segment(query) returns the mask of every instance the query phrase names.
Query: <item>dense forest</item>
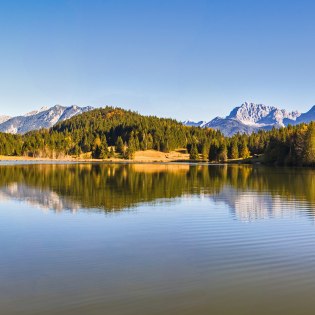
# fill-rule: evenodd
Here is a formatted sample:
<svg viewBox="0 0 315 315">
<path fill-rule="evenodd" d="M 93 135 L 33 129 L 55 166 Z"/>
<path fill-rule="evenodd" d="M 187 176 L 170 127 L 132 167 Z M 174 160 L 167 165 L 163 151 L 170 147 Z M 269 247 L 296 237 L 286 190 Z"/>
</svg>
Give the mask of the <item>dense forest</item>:
<svg viewBox="0 0 315 315">
<path fill-rule="evenodd" d="M 221 132 L 216 130 L 185 126 L 175 120 L 141 115 L 135 112 L 124 110 L 119 108 L 108 107 L 101 109 L 97 109 L 72 118 L 56 125 L 49 130 L 42 130 L 30 132 L 24 135 L 15 135 L 0 133 L 0 155 L 60 158 L 67 156 L 79 156 L 87 154 L 96 159 L 102 159 L 111 158 L 115 156 L 127 159 L 132 159 L 136 151 L 153 149 L 158 151 L 169 152 L 179 148 L 187 150 L 191 160 L 208 160 L 212 162 L 224 162 L 228 160 L 241 159 L 263 156 L 262 163 L 281 165 L 315 165 L 315 123 L 304 124 L 254 133 L 250 135 L 237 134 L 232 137 L 224 137 Z"/>
<path fill-rule="evenodd" d="M 311 166 L 315 165 L 315 122 L 286 127 L 284 128 L 274 128 L 269 131 L 261 131 L 247 135 L 243 135 L 237 134 L 220 142 L 215 140 L 211 142 L 209 157 L 210 161 L 219 161 L 231 159 L 254 157 L 262 156 L 261 162 L 267 164 L 293 166 Z"/>
<path fill-rule="evenodd" d="M 98 159 L 112 158 L 115 154 L 123 158 L 132 159 L 135 151 L 153 149 L 158 151 L 169 152 L 178 148 L 187 148 L 189 152 L 195 150 L 203 152 L 205 158 L 208 159 L 208 149 L 211 142 L 215 139 L 220 141 L 224 139 L 223 135 L 218 131 L 208 129 L 194 128 L 187 127 L 172 119 L 159 118 L 154 116 L 144 116 L 134 112 L 112 107 L 107 107 L 103 109 L 97 109 L 72 118 L 56 125 L 49 130 L 42 130 L 30 132 L 24 135 L 20 135 L 0 134 L 0 155 L 18 155 L 36 157 L 43 157 L 58 158 L 70 155 L 78 156 L 85 153 L 92 153 L 92 157 Z"/>
</svg>

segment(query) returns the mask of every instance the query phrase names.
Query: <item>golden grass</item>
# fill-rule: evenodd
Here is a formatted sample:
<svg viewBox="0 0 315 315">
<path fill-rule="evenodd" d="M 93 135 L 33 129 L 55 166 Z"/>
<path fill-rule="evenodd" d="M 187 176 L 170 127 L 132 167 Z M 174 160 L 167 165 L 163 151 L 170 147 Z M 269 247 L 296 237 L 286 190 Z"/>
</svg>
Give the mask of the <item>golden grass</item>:
<svg viewBox="0 0 315 315">
<path fill-rule="evenodd" d="M 136 152 L 133 160 L 127 160 L 115 157 L 116 158 L 105 159 L 107 160 L 92 159 L 89 154 L 85 154 L 78 157 L 69 156 L 67 157 L 53 159 L 49 158 L 36 158 L 25 156 L 0 156 L 0 161 L 54 161 L 77 162 L 99 162 L 103 161 L 112 162 L 141 162 L 145 163 L 156 162 L 166 162 L 179 161 L 177 160 L 184 161 L 189 161 L 189 154 L 182 153 L 178 151 L 174 151 L 167 153 L 160 152 L 155 150 L 148 150 L 146 151 L 140 151 Z"/>
<path fill-rule="evenodd" d="M 135 153 L 134 161 L 149 162 L 169 162 L 179 160 L 189 160 L 189 154 L 179 153 L 181 152 L 176 151 L 168 152 L 170 153 L 165 153 L 153 150 L 148 150 L 144 151 L 139 151 Z"/>
</svg>

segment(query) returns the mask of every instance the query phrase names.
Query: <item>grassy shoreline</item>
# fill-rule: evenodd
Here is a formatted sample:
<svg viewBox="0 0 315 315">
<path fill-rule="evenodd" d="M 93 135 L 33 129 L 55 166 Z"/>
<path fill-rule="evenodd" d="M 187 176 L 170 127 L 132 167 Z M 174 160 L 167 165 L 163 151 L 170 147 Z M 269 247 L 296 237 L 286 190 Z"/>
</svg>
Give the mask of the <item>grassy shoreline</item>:
<svg viewBox="0 0 315 315">
<path fill-rule="evenodd" d="M 29 163 L 33 162 L 38 163 L 88 163 L 131 164 L 143 164 L 160 163 L 164 164 L 171 163 L 199 164 L 210 164 L 208 165 L 219 164 L 223 165 L 226 164 L 262 164 L 263 160 L 262 157 L 253 157 L 245 159 L 227 160 L 229 161 L 218 163 L 212 163 L 205 160 L 189 160 L 189 154 L 178 152 L 180 151 L 173 151 L 168 153 L 164 153 L 159 151 L 151 150 L 145 151 L 139 151 L 135 153 L 134 159 L 128 160 L 121 158 L 117 157 L 106 159 L 95 159 L 91 158 L 83 157 L 68 156 L 60 158 L 47 158 L 37 157 L 39 158 L 24 156 L 6 156 L 0 155 L 0 162 L 22 162 Z"/>
<path fill-rule="evenodd" d="M 139 151 L 135 153 L 134 159 L 130 160 L 122 159 L 124 158 L 115 157 L 107 159 L 95 159 L 91 158 L 83 157 L 68 156 L 60 158 L 45 158 L 39 157 L 17 156 L 6 156 L 0 155 L 0 161 L 7 162 L 54 162 L 58 163 L 63 162 L 83 163 L 84 162 L 113 163 L 158 163 L 181 162 L 191 162 L 189 159 L 189 155 L 185 153 L 181 153 L 177 151 L 173 151 L 169 153 L 165 153 L 153 150 L 148 150 L 146 151 Z"/>
</svg>

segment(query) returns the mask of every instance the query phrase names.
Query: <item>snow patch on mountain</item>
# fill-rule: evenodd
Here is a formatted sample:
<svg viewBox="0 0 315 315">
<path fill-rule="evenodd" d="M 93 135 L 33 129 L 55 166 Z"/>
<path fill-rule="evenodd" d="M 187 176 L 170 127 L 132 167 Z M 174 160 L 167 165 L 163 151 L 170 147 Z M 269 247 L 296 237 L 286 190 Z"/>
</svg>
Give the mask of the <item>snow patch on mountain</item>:
<svg viewBox="0 0 315 315">
<path fill-rule="evenodd" d="M 226 118 L 217 117 L 210 121 L 201 125 L 200 125 L 189 120 L 189 124 L 183 123 L 190 126 L 196 125 L 197 126 L 211 128 L 220 130 L 225 136 L 231 136 L 237 133 L 243 133 L 250 134 L 259 130 L 260 129 L 269 130 L 274 127 L 278 128 L 287 126 L 288 124 L 292 124 L 292 125 L 303 122 L 309 122 L 315 119 L 315 105 L 308 113 L 302 114 L 296 110 L 291 112 L 275 107 L 262 104 L 257 104 L 249 102 L 244 102 L 241 106 L 235 107 Z"/>
<path fill-rule="evenodd" d="M 249 134 L 258 130 L 258 128 L 252 125 L 245 124 L 237 119 L 216 117 L 205 125 L 204 127 L 219 130 L 225 135 L 227 136 L 231 136 L 239 132 L 240 133 L 244 133 Z"/>
<path fill-rule="evenodd" d="M 0 125 L 0 132 L 10 133 L 15 134 L 23 134 L 33 130 L 36 130 L 44 128 L 51 128 L 56 124 L 60 122 L 93 109 L 93 107 L 79 107 L 75 105 L 68 107 L 64 107 L 60 105 L 56 105 L 52 108 L 43 107 L 39 110 L 28 113 L 22 116 L 13 117 L 3 121 Z"/>
<path fill-rule="evenodd" d="M 292 112 L 288 112 L 285 110 L 276 108 L 276 107 L 264 105 L 265 104 L 258 104 L 245 102 L 239 107 L 234 108 L 231 112 L 229 116 L 225 117 L 228 119 L 235 119 L 241 122 L 246 125 L 252 125 L 250 126 L 260 127 L 270 125 L 275 125 L 284 126 L 283 121 L 286 117 L 286 119 L 294 120 L 301 115 L 298 111 Z"/>
<path fill-rule="evenodd" d="M 206 127 L 204 126 L 208 123 L 206 121 L 202 121 L 196 122 L 189 120 L 187 120 L 181 123 L 185 124 L 184 125 L 192 127 Z"/>
<path fill-rule="evenodd" d="M 294 125 L 302 123 L 308 123 L 312 121 L 315 121 L 315 104 L 309 111 L 300 115 L 295 121 L 296 122 L 289 121 L 285 121 L 286 125 L 290 123 L 290 124 Z"/>
</svg>

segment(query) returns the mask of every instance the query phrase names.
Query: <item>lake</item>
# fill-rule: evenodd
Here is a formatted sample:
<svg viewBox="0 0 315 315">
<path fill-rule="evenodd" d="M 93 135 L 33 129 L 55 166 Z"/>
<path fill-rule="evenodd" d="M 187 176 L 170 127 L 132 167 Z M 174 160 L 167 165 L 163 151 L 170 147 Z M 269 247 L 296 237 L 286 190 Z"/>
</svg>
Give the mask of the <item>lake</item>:
<svg viewBox="0 0 315 315">
<path fill-rule="evenodd" d="M 315 314 L 315 308 L 315 215 L 315 169 L 268 168 L 260 166 L 142 165 L 112 165 L 98 164 L 36 165 L 0 165 L 0 314 L 7 315 L 73 315 L 142 315 L 172 314 L 176 315 L 227 314 L 239 315 L 268 314 Z"/>
</svg>

